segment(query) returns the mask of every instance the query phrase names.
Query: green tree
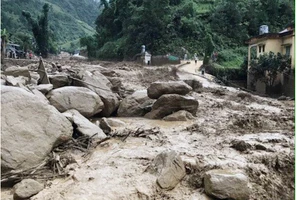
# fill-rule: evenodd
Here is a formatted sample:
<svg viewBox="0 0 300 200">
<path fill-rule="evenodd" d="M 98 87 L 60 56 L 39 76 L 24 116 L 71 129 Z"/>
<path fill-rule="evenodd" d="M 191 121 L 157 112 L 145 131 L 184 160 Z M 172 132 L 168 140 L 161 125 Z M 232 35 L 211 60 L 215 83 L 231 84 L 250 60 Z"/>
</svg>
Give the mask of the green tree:
<svg viewBox="0 0 300 200">
<path fill-rule="evenodd" d="M 81 38 L 80 41 L 80 45 L 81 47 L 85 47 L 87 48 L 88 56 L 88 57 L 93 58 L 97 57 L 96 56 L 97 45 L 96 41 L 93 36 L 86 36 L 88 37 Z"/>
<path fill-rule="evenodd" d="M 208 33 L 207 32 L 205 39 L 205 54 L 203 64 L 205 66 L 209 64 L 209 61 L 213 52 L 215 47 L 213 42 L 212 39 L 211 35 Z"/>
<path fill-rule="evenodd" d="M 249 73 L 253 75 L 255 81 L 259 80 L 265 83 L 266 85 L 271 87 L 274 86 L 275 81 L 279 73 L 286 73 L 290 71 L 291 69 L 291 59 L 289 56 L 278 53 L 277 55 L 272 52 L 268 52 L 270 53 L 268 54 L 261 55 L 258 59 L 252 59 L 250 63 L 250 66 Z"/>
<path fill-rule="evenodd" d="M 1 64 L 3 64 L 3 61 L 5 56 L 6 46 L 8 35 L 7 31 L 5 30 L 7 29 L 1 29 Z"/>
<path fill-rule="evenodd" d="M 36 52 L 39 53 L 41 53 L 42 57 L 47 58 L 49 50 L 49 39 L 48 20 L 49 4 L 45 3 L 47 4 L 44 4 L 42 14 L 43 15 L 39 16 L 37 20 L 34 20 L 29 12 L 23 11 L 22 14 L 26 19 L 30 25 L 32 29 L 32 32 L 37 44 L 37 48 Z"/>
</svg>

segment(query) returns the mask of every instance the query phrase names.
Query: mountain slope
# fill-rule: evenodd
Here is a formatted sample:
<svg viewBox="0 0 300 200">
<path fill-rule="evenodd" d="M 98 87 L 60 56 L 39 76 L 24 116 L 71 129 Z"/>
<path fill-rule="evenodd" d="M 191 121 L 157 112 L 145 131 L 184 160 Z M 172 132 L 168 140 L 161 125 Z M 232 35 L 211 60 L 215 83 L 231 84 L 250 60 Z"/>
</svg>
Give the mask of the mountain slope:
<svg viewBox="0 0 300 200">
<path fill-rule="evenodd" d="M 31 34 L 30 29 L 26 21 L 22 15 L 22 9 L 30 12 L 35 19 L 40 13 L 44 4 L 45 3 L 49 3 L 50 7 L 49 16 L 49 26 L 51 34 L 52 34 L 57 42 L 61 45 L 68 42 L 78 39 L 85 36 L 93 34 L 95 31 L 94 26 L 95 28 L 94 22 L 100 11 L 99 4 L 93 0 L 30 0 L 26 1 L 20 0 L 2 0 L 1 13 L 1 29 L 6 28 L 9 33 L 13 34 L 22 32 L 23 33 L 29 33 Z"/>
</svg>

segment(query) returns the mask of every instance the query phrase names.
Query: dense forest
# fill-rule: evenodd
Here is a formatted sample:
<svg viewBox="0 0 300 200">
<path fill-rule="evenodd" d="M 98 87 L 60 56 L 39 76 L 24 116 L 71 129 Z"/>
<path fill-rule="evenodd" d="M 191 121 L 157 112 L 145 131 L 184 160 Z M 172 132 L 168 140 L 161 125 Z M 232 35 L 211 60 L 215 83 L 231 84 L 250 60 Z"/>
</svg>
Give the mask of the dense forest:
<svg viewBox="0 0 300 200">
<path fill-rule="evenodd" d="M 218 64 L 222 67 L 240 68 L 244 61 L 244 58 L 247 54 L 247 48 L 245 45 L 245 40 L 253 36 L 258 35 L 259 25 L 269 25 L 269 32 L 277 32 L 284 29 L 287 25 L 294 21 L 295 9 L 295 2 L 292 0 L 112 0 L 108 1 L 102 0 L 101 5 L 103 12 L 96 18 L 96 29 L 97 33 L 92 37 L 86 37 L 81 40 L 82 45 L 87 46 L 90 56 L 106 59 L 129 59 L 133 58 L 135 54 L 139 53 L 142 45 L 146 45 L 146 50 L 155 55 L 170 53 L 179 57 L 183 57 L 184 52 L 188 51 L 192 57 L 196 52 L 199 55 L 204 55 L 207 47 L 208 40 L 212 40 L 214 51 L 218 51 Z"/>
<path fill-rule="evenodd" d="M 50 37 L 53 42 L 54 48 L 64 48 L 71 51 L 78 47 L 79 47 L 79 39 L 87 35 L 93 35 L 95 32 L 95 20 L 100 13 L 99 2 L 94 0 L 29 0 L 25 1 L 21 0 L 1 0 L 1 29 L 5 29 L 9 34 L 9 41 L 21 44 L 30 42 L 32 41 L 27 41 L 33 38 L 30 27 L 22 13 L 23 10 L 28 11 L 34 18 L 38 17 L 44 4 L 47 3 L 50 5 L 49 12 L 49 31 Z"/>
</svg>

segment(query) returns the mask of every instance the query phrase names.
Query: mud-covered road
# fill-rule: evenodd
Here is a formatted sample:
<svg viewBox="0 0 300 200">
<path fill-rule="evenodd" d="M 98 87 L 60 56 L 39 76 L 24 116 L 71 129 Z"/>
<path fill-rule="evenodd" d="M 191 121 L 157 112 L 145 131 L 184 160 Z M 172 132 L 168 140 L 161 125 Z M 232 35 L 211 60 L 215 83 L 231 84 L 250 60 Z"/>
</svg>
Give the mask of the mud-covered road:
<svg viewBox="0 0 300 200">
<path fill-rule="evenodd" d="M 68 200 L 81 199 L 92 200 L 149 199 L 197 199 L 204 200 L 213 199 L 205 193 L 203 183 L 203 172 L 213 169 L 238 169 L 244 172 L 249 179 L 250 199 L 266 200 L 294 199 L 294 154 L 295 150 L 294 139 L 294 101 L 284 101 L 252 95 L 234 88 L 221 86 L 211 81 L 211 75 L 195 75 L 201 64 L 192 63 L 184 66 L 177 72 L 179 79 L 197 79 L 204 85 L 200 93 L 192 92 L 190 95 L 196 98 L 199 103 L 197 117 L 193 120 L 182 122 L 171 122 L 141 118 L 123 118 L 113 117 L 125 122 L 126 126 L 113 128 L 115 132 L 127 134 L 128 130 L 149 129 L 156 127 L 160 133 L 144 137 L 130 136 L 123 141 L 124 137 L 113 137 L 100 145 L 86 158 L 82 157 L 83 153 L 79 151 L 70 151 L 77 162 L 69 166 L 70 174 L 68 178 L 45 181 L 45 189 L 30 199 L 35 200 L 45 199 L 60 200 Z M 169 191 L 161 189 L 156 182 L 156 176 L 146 170 L 156 156 L 166 150 L 174 150 L 179 154 L 189 170 L 185 177 L 174 189 Z M 173 80 L 168 71 L 168 67 L 139 67 L 126 63 L 99 63 L 104 67 L 114 70 L 119 76 L 127 90 L 146 89 L 152 81 Z M 2 199 L 12 199 L 11 189 L 1 189 Z M 65 66 L 78 67 L 87 67 L 86 64 L 76 63 L 65 63 Z M 88 65 L 92 67 L 97 68 L 97 65 Z"/>
</svg>

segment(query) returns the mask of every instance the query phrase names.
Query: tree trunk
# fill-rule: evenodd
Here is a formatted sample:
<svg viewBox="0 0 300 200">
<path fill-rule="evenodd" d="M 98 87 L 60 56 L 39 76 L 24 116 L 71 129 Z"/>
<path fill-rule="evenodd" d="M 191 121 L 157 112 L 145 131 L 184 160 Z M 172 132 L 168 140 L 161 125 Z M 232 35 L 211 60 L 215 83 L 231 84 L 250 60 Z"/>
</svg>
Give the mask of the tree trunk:
<svg viewBox="0 0 300 200">
<path fill-rule="evenodd" d="M 5 57 L 6 51 L 6 38 L 5 37 L 1 37 L 1 63 L 2 65 Z"/>
</svg>

